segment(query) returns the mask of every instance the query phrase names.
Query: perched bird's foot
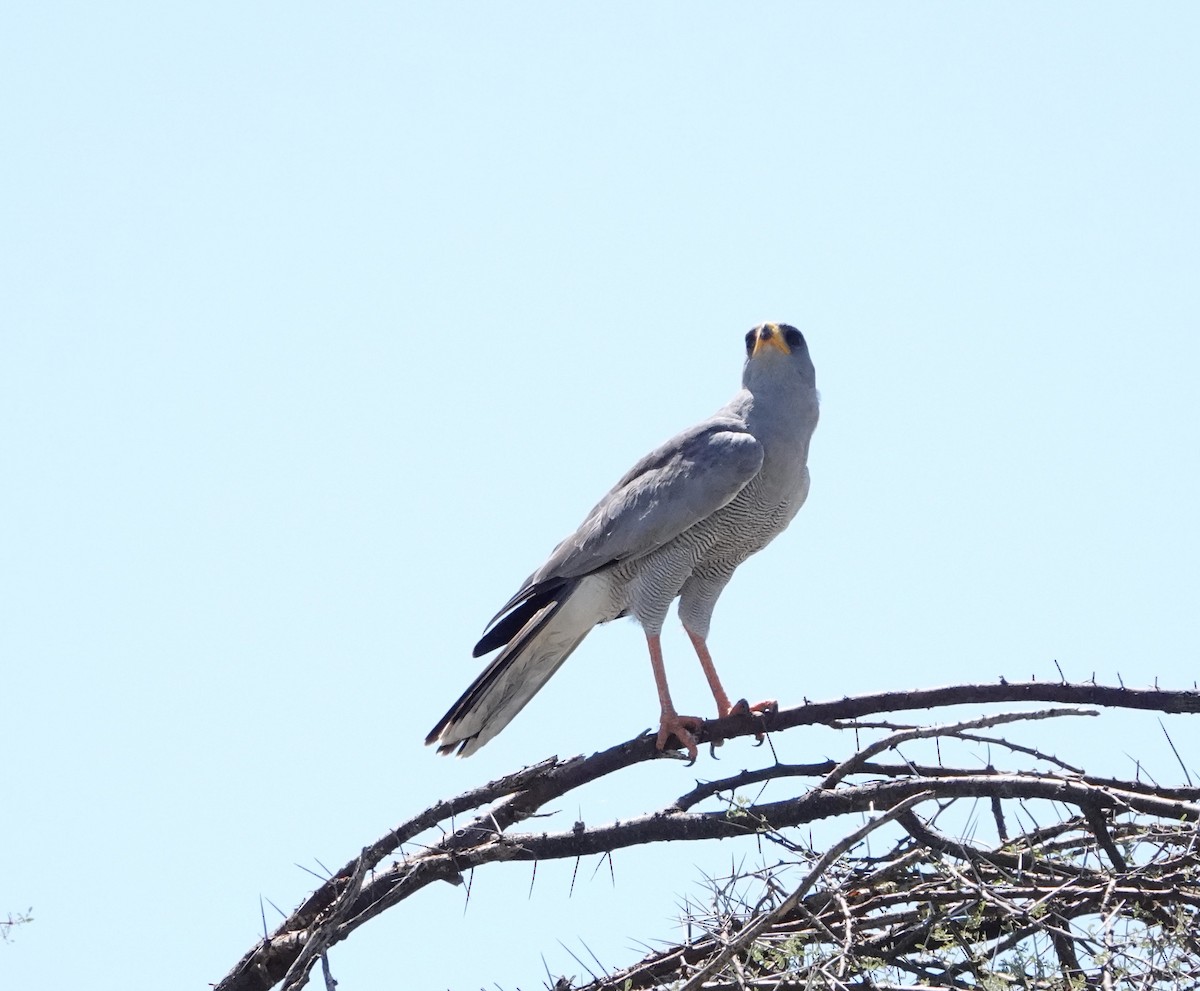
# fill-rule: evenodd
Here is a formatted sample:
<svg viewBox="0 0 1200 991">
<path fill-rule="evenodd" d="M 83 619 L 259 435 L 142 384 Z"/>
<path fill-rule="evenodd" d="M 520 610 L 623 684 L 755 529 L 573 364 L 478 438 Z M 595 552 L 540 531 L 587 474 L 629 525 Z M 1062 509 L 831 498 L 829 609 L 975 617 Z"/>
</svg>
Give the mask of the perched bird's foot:
<svg viewBox="0 0 1200 991">
<path fill-rule="evenodd" d="M 752 705 L 745 699 L 740 699 L 730 707 L 724 716 L 741 715 L 747 715 L 753 713 L 763 714 L 778 712 L 778 701 L 773 699 L 760 701 Z"/>
<path fill-rule="evenodd" d="M 694 763 L 698 755 L 696 734 L 703 725 L 703 720 L 689 716 L 681 716 L 673 712 L 663 711 L 660 720 L 660 727 L 657 735 L 656 746 L 659 751 L 664 750 L 672 735 L 686 749 L 690 763 Z"/>
<path fill-rule="evenodd" d="M 724 716 L 747 715 L 756 714 L 762 716 L 770 716 L 778 712 L 778 701 L 773 699 L 765 700 L 752 704 L 745 699 L 741 699 L 729 707 Z M 755 737 L 760 744 L 765 740 L 764 732 L 756 732 Z"/>
</svg>

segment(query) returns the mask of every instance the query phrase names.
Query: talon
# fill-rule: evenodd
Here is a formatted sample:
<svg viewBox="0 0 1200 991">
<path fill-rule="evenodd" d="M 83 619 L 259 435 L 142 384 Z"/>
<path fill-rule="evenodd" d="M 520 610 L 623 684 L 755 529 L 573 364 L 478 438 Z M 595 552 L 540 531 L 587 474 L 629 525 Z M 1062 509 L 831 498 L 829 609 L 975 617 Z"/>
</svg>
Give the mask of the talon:
<svg viewBox="0 0 1200 991">
<path fill-rule="evenodd" d="M 696 717 L 684 716 L 663 712 L 656 740 L 656 748 L 661 751 L 665 749 L 670 738 L 674 736 L 686 750 L 689 758 L 689 763 L 694 763 L 699 755 L 695 733 L 701 729 L 704 721 Z"/>
<path fill-rule="evenodd" d="M 730 706 L 723 716 L 740 716 L 757 715 L 761 717 L 775 714 L 778 710 L 778 701 L 773 699 L 765 700 L 752 704 L 748 703 L 747 699 L 742 698 Z M 765 735 L 761 731 L 755 733 L 755 739 L 760 746 L 765 741 Z"/>
<path fill-rule="evenodd" d="M 758 715 L 765 725 L 769 726 L 774 716 L 778 714 L 779 710 L 779 705 L 777 700 L 772 699 L 762 701 L 751 707 L 752 711 Z"/>
<path fill-rule="evenodd" d="M 774 713 L 778 711 L 778 700 L 770 699 L 750 704 L 746 699 L 742 698 L 728 707 L 727 711 L 720 714 L 722 717 L 740 715 Z"/>
</svg>

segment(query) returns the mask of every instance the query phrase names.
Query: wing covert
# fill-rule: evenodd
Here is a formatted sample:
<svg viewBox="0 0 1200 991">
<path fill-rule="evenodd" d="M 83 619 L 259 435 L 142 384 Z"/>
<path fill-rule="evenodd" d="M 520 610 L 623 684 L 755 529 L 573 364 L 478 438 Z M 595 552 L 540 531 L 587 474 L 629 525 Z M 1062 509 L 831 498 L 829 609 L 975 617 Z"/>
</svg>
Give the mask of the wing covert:
<svg viewBox="0 0 1200 991">
<path fill-rule="evenodd" d="M 552 578 L 571 578 L 586 574 L 607 564 L 648 554 L 731 501 L 763 466 L 763 448 L 737 419 L 709 420 L 675 437 L 639 461 L 597 504 L 574 534 L 563 540 L 526 586 Z"/>
</svg>

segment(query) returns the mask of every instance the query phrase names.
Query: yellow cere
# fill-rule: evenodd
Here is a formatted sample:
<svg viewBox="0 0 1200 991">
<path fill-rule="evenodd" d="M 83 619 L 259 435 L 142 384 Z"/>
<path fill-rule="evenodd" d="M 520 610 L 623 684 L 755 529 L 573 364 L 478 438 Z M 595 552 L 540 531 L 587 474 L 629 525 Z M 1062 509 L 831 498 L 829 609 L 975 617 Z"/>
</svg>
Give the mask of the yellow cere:
<svg viewBox="0 0 1200 991">
<path fill-rule="evenodd" d="M 766 324 L 765 326 L 769 333 L 766 337 L 760 336 L 755 344 L 753 354 L 757 355 L 762 347 L 768 345 L 773 346 L 785 354 L 790 354 L 790 349 L 784 340 L 777 324 Z"/>
</svg>

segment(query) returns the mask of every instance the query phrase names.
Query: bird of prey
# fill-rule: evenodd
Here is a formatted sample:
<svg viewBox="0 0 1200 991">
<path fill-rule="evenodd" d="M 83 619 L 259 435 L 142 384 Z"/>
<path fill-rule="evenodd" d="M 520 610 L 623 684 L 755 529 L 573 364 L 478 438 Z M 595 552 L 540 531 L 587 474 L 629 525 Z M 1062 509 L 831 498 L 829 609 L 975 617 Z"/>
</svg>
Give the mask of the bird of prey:
<svg viewBox="0 0 1200 991">
<path fill-rule="evenodd" d="M 444 754 L 471 755 L 503 729 L 549 679 L 594 626 L 629 614 L 638 620 L 646 635 L 661 711 L 656 744 L 661 751 L 673 734 L 696 759 L 696 735 L 703 720 L 677 714 L 668 689 L 659 637 L 671 603 L 679 597 L 678 614 L 699 658 L 721 718 L 736 711 L 761 710 L 774 703 L 732 704 L 716 673 L 706 642 L 715 603 L 737 566 L 783 531 L 802 506 L 809 491 L 808 450 L 818 419 L 818 395 L 807 343 L 799 330 L 787 324 L 765 323 L 748 331 L 741 389 L 726 406 L 646 455 L 602 498 L 574 533 L 564 539 L 491 621 L 473 652 L 476 658 L 499 648 L 500 652 L 432 730 L 426 740 Z"/>
</svg>

